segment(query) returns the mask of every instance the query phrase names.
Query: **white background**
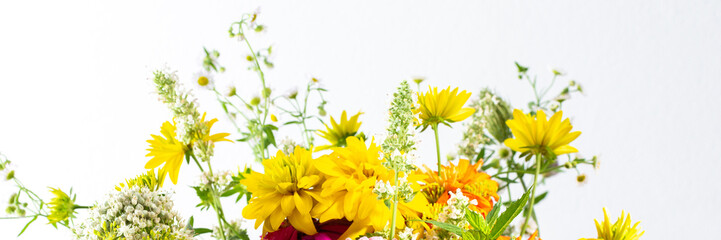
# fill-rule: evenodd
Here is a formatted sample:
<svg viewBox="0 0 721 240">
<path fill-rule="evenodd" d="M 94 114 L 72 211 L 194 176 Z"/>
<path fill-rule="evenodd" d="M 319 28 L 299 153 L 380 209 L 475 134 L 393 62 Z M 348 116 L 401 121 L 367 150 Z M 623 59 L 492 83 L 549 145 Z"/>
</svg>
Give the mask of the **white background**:
<svg viewBox="0 0 721 240">
<path fill-rule="evenodd" d="M 303 86 L 311 75 L 319 77 L 330 91 L 328 112 L 336 116 L 341 110 L 364 111 L 362 130 L 369 134 L 382 133 L 387 96 L 401 80 L 423 75 L 431 86 L 458 86 L 476 93 L 483 87 L 491 87 L 516 106 L 522 107 L 532 96 L 527 84 L 516 79 L 514 60 L 526 65 L 544 82 L 551 78 L 548 66 L 564 69 L 569 75 L 559 82 L 559 88 L 573 78 L 583 85 L 587 95 L 574 97 L 564 108 L 582 134 L 574 144 L 586 156 L 601 154 L 601 170 L 581 169 L 589 175 L 587 185 L 577 185 L 575 172 L 554 177 L 545 187 L 552 191 L 538 209 L 544 239 L 575 239 L 595 236 L 593 218 L 602 218 L 602 207 L 607 207 L 614 219 L 622 209 L 629 211 L 647 233 L 642 239 L 708 239 L 717 235 L 721 196 L 719 182 L 721 131 L 721 2 L 717 1 L 503 1 L 499 3 L 458 2 L 439 4 L 424 1 L 343 3 L 339 1 L 266 3 L 250 2 L 123 1 L 116 3 L 61 1 L 2 1 L 0 10 L 0 151 L 14 161 L 18 177 L 44 197 L 51 198 L 45 187 L 75 188 L 80 203 L 90 204 L 112 191 L 115 184 L 143 171 L 148 135 L 157 133 L 162 122 L 170 119 L 170 113 L 156 100 L 150 78 L 152 70 L 166 66 L 176 71 L 189 88 L 193 73 L 199 71 L 203 46 L 221 51 L 220 62 L 230 70 L 217 78 L 219 87 L 235 84 L 243 96 L 257 95 L 258 79 L 246 71 L 245 50 L 237 41 L 227 38 L 227 27 L 243 13 L 261 7 L 261 22 L 268 26 L 265 34 L 250 36 L 256 47 L 274 44 L 276 68 L 266 74 L 275 93 L 286 93 L 295 86 Z M 176 207 L 187 217 L 199 214 L 193 192 L 187 186 L 197 182 L 197 170 L 184 165 L 176 191 Z M 216 149 L 215 165 L 232 170 L 253 160 L 244 143 L 220 143 Z M 222 120 L 213 129 L 233 133 L 233 129 L 210 94 L 196 91 L 202 110 Z M 65 229 L 57 230 L 38 220 L 21 239 L 70 239 L 70 234 Z M 462 128 L 458 123 L 454 129 L 441 128 L 442 153 L 454 151 Z M 432 132 L 423 132 L 420 150 L 424 162 L 433 163 L 435 154 Z M 14 239 L 24 221 L 0 221 L 0 239 Z M 0 183 L 2 209 L 13 186 L 9 181 Z M 208 212 L 195 225 L 210 226 L 214 221 Z M 240 207 L 228 210 L 230 216 L 240 217 Z M 281 132 L 292 135 L 296 128 L 284 128 Z"/>
</svg>

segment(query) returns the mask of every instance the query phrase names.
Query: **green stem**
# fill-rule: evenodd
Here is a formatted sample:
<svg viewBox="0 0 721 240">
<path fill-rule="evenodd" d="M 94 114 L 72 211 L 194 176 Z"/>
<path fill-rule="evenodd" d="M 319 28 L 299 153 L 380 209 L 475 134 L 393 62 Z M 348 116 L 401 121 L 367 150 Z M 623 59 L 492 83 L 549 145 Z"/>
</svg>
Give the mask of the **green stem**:
<svg viewBox="0 0 721 240">
<path fill-rule="evenodd" d="M 535 195 L 536 190 L 537 186 L 537 181 L 540 171 L 540 166 L 542 161 L 540 153 L 536 153 L 536 171 L 534 175 L 534 181 L 532 187 L 533 188 L 531 194 L 530 199 L 530 203 L 528 211 L 525 218 L 524 223 L 520 231 L 521 237 L 525 231 L 525 229 L 530 217 L 534 211 Z"/>
<path fill-rule="evenodd" d="M 391 227 L 391 232 L 389 238 L 390 239 L 394 239 L 396 226 L 395 227 L 396 217 L 396 213 L 398 206 L 399 199 L 398 198 L 398 174 L 396 170 L 394 170 L 394 187 L 395 187 L 394 191 L 392 207 L 392 216 L 390 225 Z"/>
<path fill-rule="evenodd" d="M 438 176 L 441 176 L 441 169 L 442 167 L 441 162 L 440 149 L 439 144 L 438 129 L 438 125 L 437 123 L 432 125 L 433 130 L 434 130 L 436 146 L 437 158 L 438 172 Z"/>
</svg>

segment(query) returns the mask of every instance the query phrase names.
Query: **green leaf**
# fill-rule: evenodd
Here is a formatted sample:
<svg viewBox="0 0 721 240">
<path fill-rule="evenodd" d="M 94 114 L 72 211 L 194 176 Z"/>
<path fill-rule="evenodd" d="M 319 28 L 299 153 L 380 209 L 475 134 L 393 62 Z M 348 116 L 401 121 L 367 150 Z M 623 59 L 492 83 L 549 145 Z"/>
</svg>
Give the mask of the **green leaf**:
<svg viewBox="0 0 721 240">
<path fill-rule="evenodd" d="M 548 191 L 545 192 L 535 197 L 534 200 L 535 203 L 538 203 L 545 198 L 548 193 Z"/>
<path fill-rule="evenodd" d="M 489 239 L 497 239 L 505 230 L 509 225 L 514 218 L 520 213 L 528 201 L 529 195 L 535 186 L 530 189 L 519 199 L 510 205 L 500 216 L 497 221 L 493 226 L 490 234 L 491 238 Z"/>
<path fill-rule="evenodd" d="M 466 219 L 469 223 L 474 229 L 478 230 L 485 235 L 486 235 L 490 232 L 490 228 L 489 226 L 480 214 L 470 209 L 466 209 Z"/>
<path fill-rule="evenodd" d="M 31 223 L 33 223 L 36 219 L 37 221 L 37 219 L 39 215 L 35 215 L 24 227 L 18 235 L 17 235 L 18 237 L 24 233 Z"/>
<path fill-rule="evenodd" d="M 502 177 L 495 177 L 496 179 L 501 180 L 508 183 L 517 183 L 516 181 L 508 178 Z"/>
<path fill-rule="evenodd" d="M 494 225 L 497 218 L 500 213 L 501 200 L 499 197 L 499 200 L 487 214 L 486 217 L 486 222 L 489 226 L 493 226 Z"/>
<path fill-rule="evenodd" d="M 193 229 L 194 219 L 194 218 L 192 215 L 189 219 L 187 224 L 186 225 L 186 229 Z"/>
<path fill-rule="evenodd" d="M 466 231 L 466 230 L 463 229 L 455 225 L 443 222 L 441 222 L 430 220 L 423 220 L 423 222 L 430 223 L 440 228 L 461 236 L 463 236 Z"/>
<path fill-rule="evenodd" d="M 196 236 L 207 233 L 212 233 L 212 230 L 207 228 L 194 228 L 193 231 L 195 232 L 194 236 Z"/>
<path fill-rule="evenodd" d="M 466 232 L 462 234 L 462 239 L 467 240 L 465 239 L 472 240 L 478 240 L 475 235 L 471 232 Z"/>
</svg>

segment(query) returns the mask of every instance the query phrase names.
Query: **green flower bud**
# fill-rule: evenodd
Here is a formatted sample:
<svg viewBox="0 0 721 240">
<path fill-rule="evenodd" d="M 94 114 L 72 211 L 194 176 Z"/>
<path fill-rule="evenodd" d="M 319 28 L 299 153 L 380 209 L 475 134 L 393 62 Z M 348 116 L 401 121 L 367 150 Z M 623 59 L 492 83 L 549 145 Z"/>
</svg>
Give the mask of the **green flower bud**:
<svg viewBox="0 0 721 240">
<path fill-rule="evenodd" d="M 26 212 L 26 210 L 22 209 L 17 209 L 16 212 L 19 216 L 25 216 Z"/>
<path fill-rule="evenodd" d="M 270 97 L 270 96 L 272 92 L 273 91 L 269 88 L 265 88 L 262 93 L 264 98 L 266 98 Z"/>
<path fill-rule="evenodd" d="M 570 80 L 569 82 L 569 86 L 573 86 L 571 87 L 576 86 L 576 84 L 575 80 Z"/>
<path fill-rule="evenodd" d="M 246 58 L 247 61 L 254 61 L 254 57 L 251 55 L 247 55 Z"/>
<path fill-rule="evenodd" d="M 298 93 L 298 92 L 299 91 L 295 90 L 291 92 L 288 96 L 289 99 L 295 99 L 297 97 Z"/>
<path fill-rule="evenodd" d="M 326 116 L 327 112 L 322 108 L 319 108 L 318 114 L 321 116 Z"/>
<path fill-rule="evenodd" d="M 227 97 L 231 97 L 237 95 L 237 92 L 236 87 L 232 86 L 234 87 L 230 87 L 229 91 L 227 95 L 229 96 Z"/>
<path fill-rule="evenodd" d="M 503 147 L 498 150 L 498 155 L 500 158 L 507 159 L 509 156 L 510 158 L 511 153 L 510 149 L 506 148 L 507 147 Z"/>
<path fill-rule="evenodd" d="M 7 173 L 6 178 L 6 180 L 10 180 L 14 178 L 15 177 L 14 174 L 15 174 L 14 170 L 11 170 L 11 171 Z"/>
<path fill-rule="evenodd" d="M 260 24 L 256 26 L 254 30 L 256 32 L 262 32 L 264 29 L 264 25 L 260 25 Z"/>
<path fill-rule="evenodd" d="M 261 99 L 258 97 L 253 97 L 250 102 L 251 105 L 254 106 L 258 106 L 256 105 L 260 104 Z"/>
<path fill-rule="evenodd" d="M 417 84 L 421 84 L 425 79 L 421 77 L 417 77 L 419 78 L 414 78 L 413 81 L 414 82 Z"/>
<path fill-rule="evenodd" d="M 6 213 L 9 214 L 13 214 L 15 212 L 16 208 L 15 206 L 8 206 L 6 209 Z"/>
<path fill-rule="evenodd" d="M 10 198 L 8 202 L 10 204 L 14 204 L 16 200 L 17 196 L 16 192 L 15 194 L 14 192 L 10 197 Z"/>
<path fill-rule="evenodd" d="M 220 67 L 219 71 L 222 73 L 226 71 L 226 68 L 224 67 Z"/>
<path fill-rule="evenodd" d="M 569 169 L 573 167 L 572 163 L 570 162 L 566 162 L 564 165 L 565 168 Z"/>
</svg>

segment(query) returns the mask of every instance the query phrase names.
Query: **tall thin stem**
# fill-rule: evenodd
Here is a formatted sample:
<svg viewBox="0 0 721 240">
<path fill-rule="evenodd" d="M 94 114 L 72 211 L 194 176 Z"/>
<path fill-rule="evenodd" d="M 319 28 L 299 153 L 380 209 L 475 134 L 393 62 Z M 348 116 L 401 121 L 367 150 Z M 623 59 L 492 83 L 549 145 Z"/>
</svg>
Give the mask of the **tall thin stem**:
<svg viewBox="0 0 721 240">
<path fill-rule="evenodd" d="M 542 159 L 541 158 L 542 154 L 541 153 L 537 153 L 535 159 L 536 157 L 536 170 L 534 176 L 534 182 L 533 182 L 531 194 L 530 199 L 530 203 L 528 211 L 525 218 L 524 223 L 522 226 L 520 233 L 522 237 L 526 227 L 529 220 L 529 219 L 533 213 L 534 209 L 535 198 L 535 194 L 537 186 L 537 180 L 540 172 L 540 168 Z"/>
<path fill-rule="evenodd" d="M 441 176 L 441 169 L 442 167 L 441 162 L 440 149 L 439 145 L 438 128 L 438 124 L 436 123 L 437 124 L 433 124 L 432 127 L 434 131 L 435 136 L 436 148 L 437 156 L 438 176 Z"/>
<path fill-rule="evenodd" d="M 392 206 L 392 216 L 390 225 L 391 227 L 391 232 L 389 238 L 390 239 L 394 239 L 396 226 L 395 227 L 396 217 L 396 213 L 398 206 L 399 199 L 398 198 L 398 174 L 397 170 L 394 170 L 394 192 Z"/>
</svg>

